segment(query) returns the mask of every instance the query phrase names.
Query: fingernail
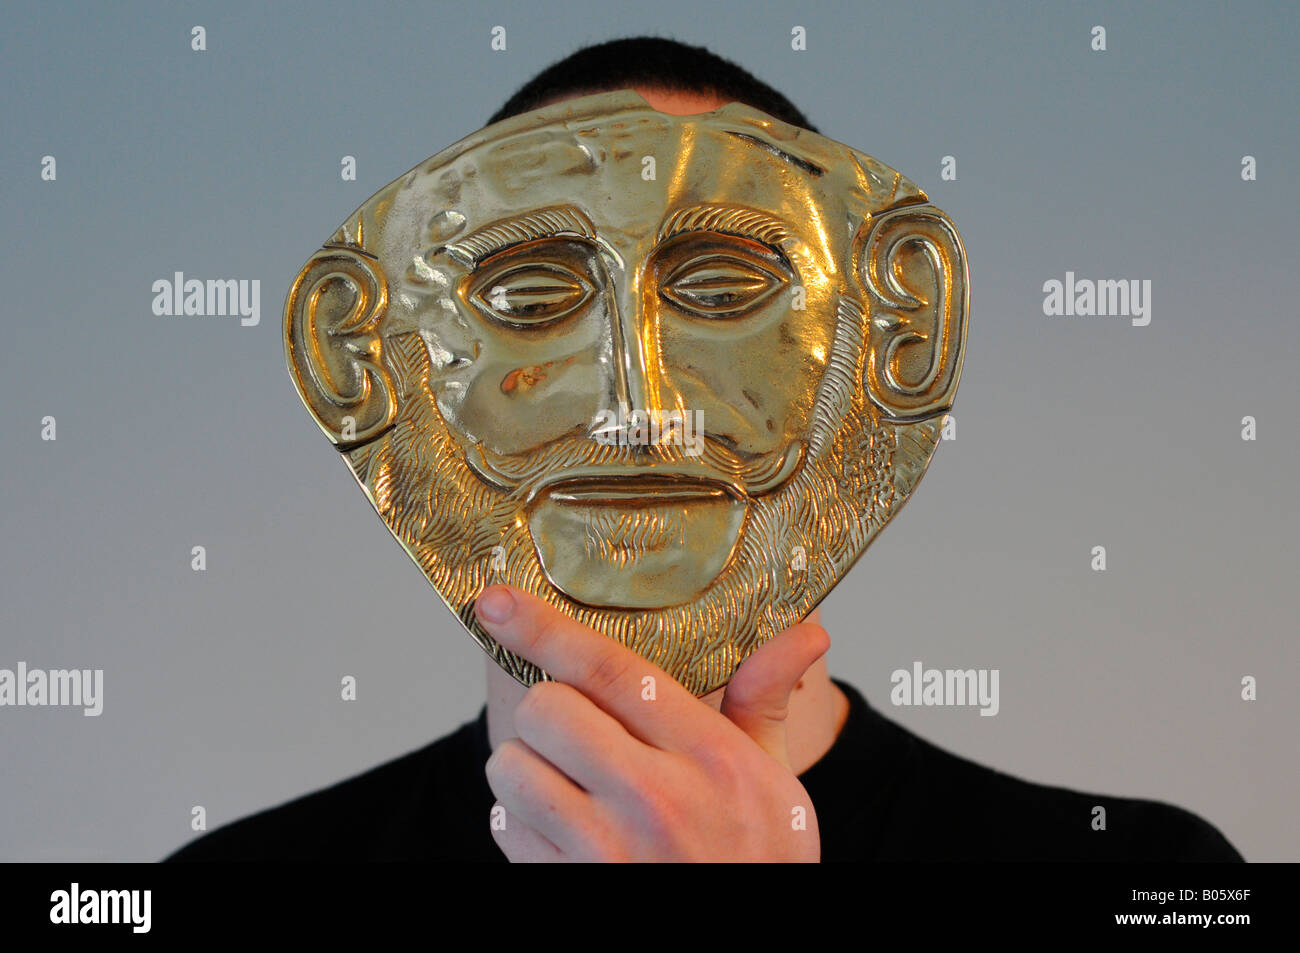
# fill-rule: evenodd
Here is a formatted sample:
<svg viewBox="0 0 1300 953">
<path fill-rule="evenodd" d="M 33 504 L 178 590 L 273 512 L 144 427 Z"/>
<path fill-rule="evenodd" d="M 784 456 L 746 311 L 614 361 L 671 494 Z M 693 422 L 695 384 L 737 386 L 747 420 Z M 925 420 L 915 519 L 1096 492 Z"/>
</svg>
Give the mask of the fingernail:
<svg viewBox="0 0 1300 953">
<path fill-rule="evenodd" d="M 509 618 L 514 609 L 514 600 L 508 591 L 498 586 L 487 590 L 479 596 L 476 602 L 476 613 L 481 620 L 491 623 L 500 623 Z"/>
</svg>

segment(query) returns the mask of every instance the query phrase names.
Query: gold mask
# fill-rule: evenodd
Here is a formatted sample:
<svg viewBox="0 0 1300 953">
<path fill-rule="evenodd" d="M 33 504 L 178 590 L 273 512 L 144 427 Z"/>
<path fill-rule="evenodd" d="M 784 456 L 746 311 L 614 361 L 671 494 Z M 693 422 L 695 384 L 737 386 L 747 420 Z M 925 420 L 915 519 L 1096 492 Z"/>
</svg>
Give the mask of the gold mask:
<svg viewBox="0 0 1300 953">
<path fill-rule="evenodd" d="M 958 384 L 968 312 L 966 258 L 955 226 L 913 183 L 869 156 L 740 104 L 686 117 L 659 113 L 631 90 L 573 99 L 490 125 L 419 165 L 371 197 L 307 263 L 289 291 L 283 323 L 288 366 L 303 401 L 344 459 L 389 529 L 479 645 L 524 685 L 546 677 L 536 666 L 498 646 L 476 622 L 472 604 L 484 587 L 501 582 L 530 592 L 651 660 L 699 696 L 725 684 L 750 651 L 807 615 L 845 574 L 916 486 L 933 453 Z"/>
</svg>

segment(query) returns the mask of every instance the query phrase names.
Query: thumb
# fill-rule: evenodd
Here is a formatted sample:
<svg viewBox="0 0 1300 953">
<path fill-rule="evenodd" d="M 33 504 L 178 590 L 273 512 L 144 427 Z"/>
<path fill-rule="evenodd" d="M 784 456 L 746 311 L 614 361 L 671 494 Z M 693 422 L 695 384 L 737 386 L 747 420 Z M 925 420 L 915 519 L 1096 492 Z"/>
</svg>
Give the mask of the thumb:
<svg viewBox="0 0 1300 953">
<path fill-rule="evenodd" d="M 789 768 L 786 734 L 786 720 L 790 695 L 809 667 L 826 653 L 830 645 L 829 635 L 821 625 L 802 623 L 783 631 L 763 645 L 743 662 L 727 686 L 721 705 L 721 713 L 739 727 L 767 752 Z"/>
</svg>

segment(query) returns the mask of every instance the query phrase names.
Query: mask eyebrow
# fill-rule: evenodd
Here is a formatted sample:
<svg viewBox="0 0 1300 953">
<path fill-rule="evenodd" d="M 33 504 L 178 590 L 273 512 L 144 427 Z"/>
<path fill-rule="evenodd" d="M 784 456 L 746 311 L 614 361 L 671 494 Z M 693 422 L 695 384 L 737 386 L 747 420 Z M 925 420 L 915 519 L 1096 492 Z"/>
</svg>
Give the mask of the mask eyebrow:
<svg viewBox="0 0 1300 953">
<path fill-rule="evenodd" d="M 782 244 L 791 234 L 786 225 L 766 213 L 746 207 L 714 204 L 697 204 L 680 209 L 667 218 L 660 227 L 657 237 L 656 244 L 682 233 L 697 231 L 713 231 L 748 238 L 766 245 L 780 253 Z"/>
<path fill-rule="evenodd" d="M 542 238 L 572 235 L 594 240 L 596 236 L 595 228 L 587 217 L 574 206 L 562 205 L 539 209 L 518 215 L 506 217 L 481 228 L 454 242 L 446 244 L 443 250 L 468 266 L 477 266 L 482 260 L 495 253 L 511 246 Z"/>
</svg>

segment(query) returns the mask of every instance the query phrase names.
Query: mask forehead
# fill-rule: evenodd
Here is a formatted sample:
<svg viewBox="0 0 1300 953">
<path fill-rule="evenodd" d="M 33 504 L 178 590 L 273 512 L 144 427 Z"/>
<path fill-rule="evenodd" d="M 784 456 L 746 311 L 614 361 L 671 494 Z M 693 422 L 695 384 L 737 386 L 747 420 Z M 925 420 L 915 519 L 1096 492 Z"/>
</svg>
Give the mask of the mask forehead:
<svg viewBox="0 0 1300 953">
<path fill-rule="evenodd" d="M 444 150 L 373 196 L 334 237 L 348 243 L 369 224 L 376 237 L 368 249 L 390 268 L 418 259 L 433 244 L 452 240 L 491 223 L 542 208 L 572 203 L 584 211 L 612 245 L 625 247 L 653 242 L 656 230 L 674 209 L 706 202 L 732 203 L 762 210 L 788 225 L 833 270 L 864 216 L 928 199 L 914 183 L 870 156 L 737 103 L 697 116 L 673 116 L 655 111 L 635 92 L 628 90 L 569 100 L 499 123 Z"/>
</svg>

